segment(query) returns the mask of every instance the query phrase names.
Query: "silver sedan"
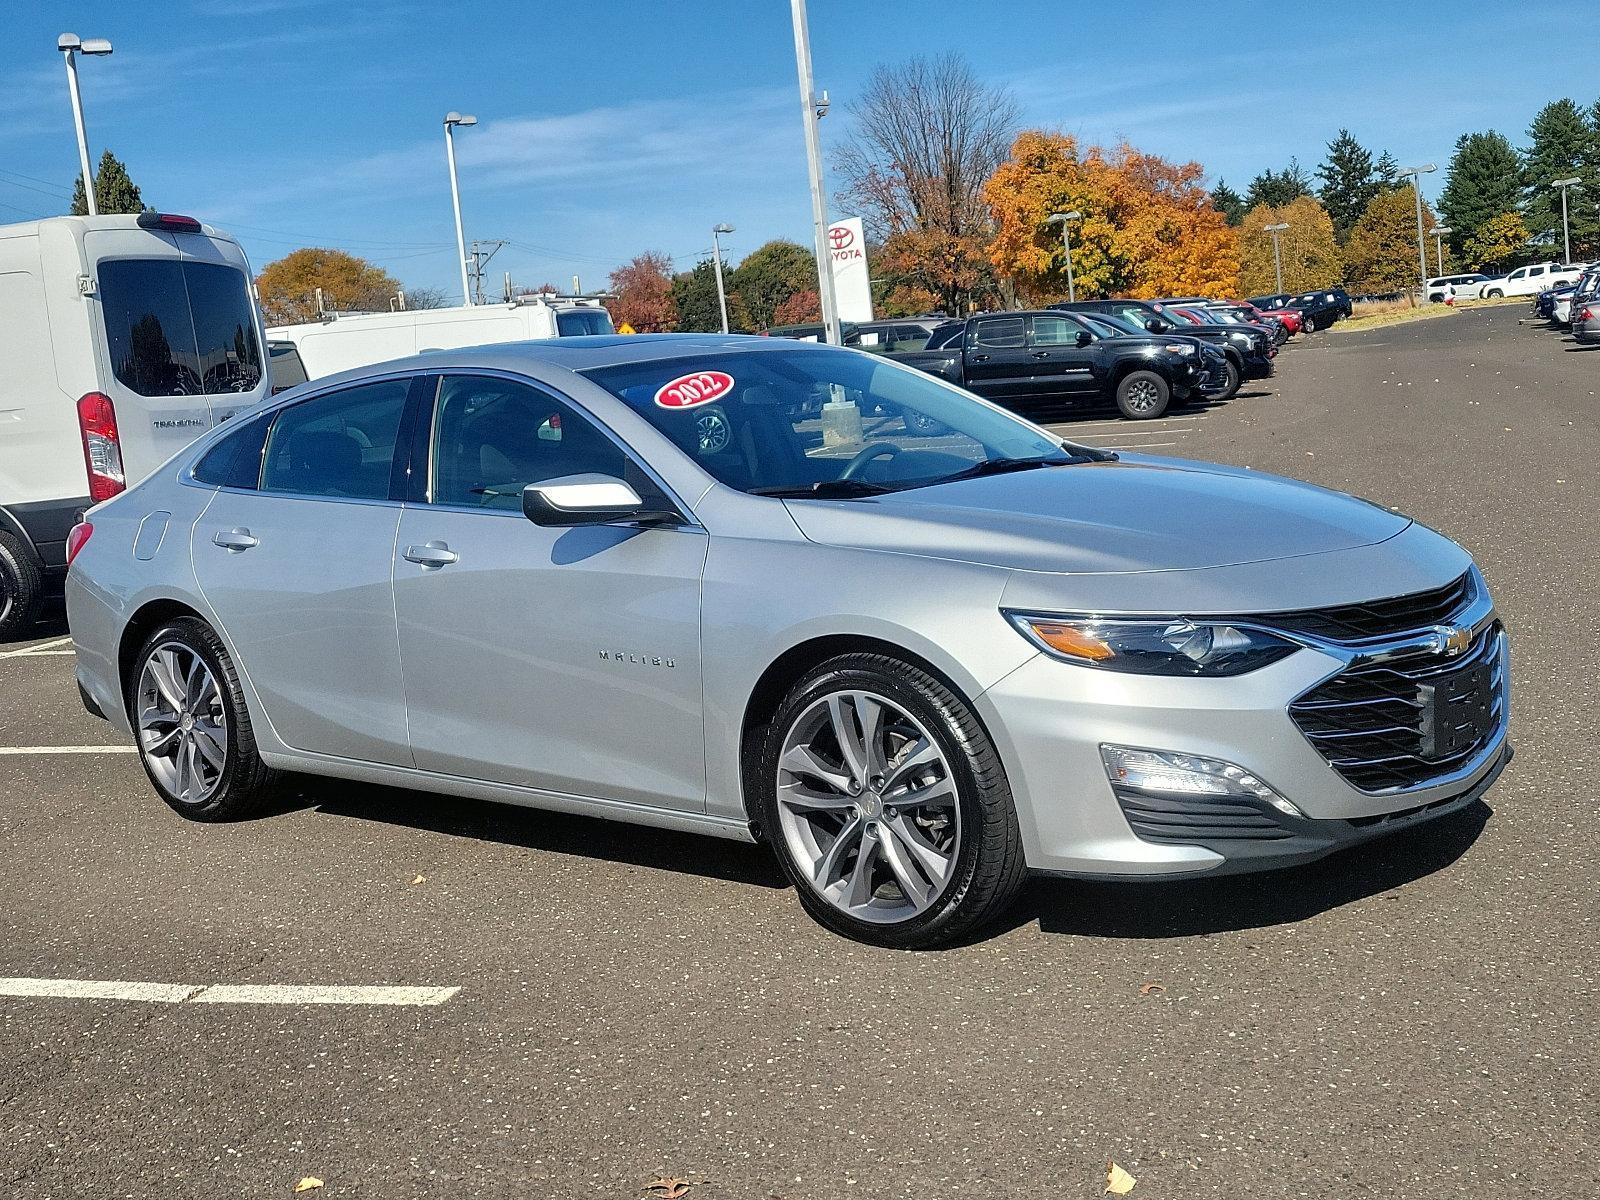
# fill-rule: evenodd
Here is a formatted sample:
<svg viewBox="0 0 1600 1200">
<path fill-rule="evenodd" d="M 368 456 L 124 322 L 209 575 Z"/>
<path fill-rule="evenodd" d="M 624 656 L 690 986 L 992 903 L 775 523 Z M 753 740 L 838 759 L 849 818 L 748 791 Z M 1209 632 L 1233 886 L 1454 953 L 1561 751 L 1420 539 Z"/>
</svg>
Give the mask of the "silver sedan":
<svg viewBox="0 0 1600 1200">
<path fill-rule="evenodd" d="M 431 354 L 305 384 L 215 430 L 139 485 L 91 510 L 72 536 L 67 602 L 85 705 L 134 737 L 154 790 L 184 817 L 223 821 L 254 811 L 288 770 L 515 803 L 769 844 L 813 917 L 851 937 L 904 948 L 966 936 L 1009 904 L 1029 871 L 1156 880 L 1292 865 L 1473 803 L 1509 759 L 1507 642 L 1481 574 L 1457 545 L 1407 518 L 1352 498 L 1251 471 L 1080 448 L 931 377 L 863 352 L 752 337 L 589 337 Z"/>
</svg>

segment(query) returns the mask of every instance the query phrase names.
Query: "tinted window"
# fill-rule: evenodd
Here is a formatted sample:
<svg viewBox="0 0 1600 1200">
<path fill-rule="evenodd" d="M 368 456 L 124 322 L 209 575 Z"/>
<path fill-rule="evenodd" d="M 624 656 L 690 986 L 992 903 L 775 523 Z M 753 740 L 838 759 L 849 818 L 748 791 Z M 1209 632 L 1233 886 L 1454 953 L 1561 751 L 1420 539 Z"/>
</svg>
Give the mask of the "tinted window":
<svg viewBox="0 0 1600 1200">
<path fill-rule="evenodd" d="M 253 490 L 257 486 L 265 440 L 272 423 L 272 413 L 251 421 L 217 442 L 196 464 L 191 473 L 196 481 L 207 484 Z"/>
<path fill-rule="evenodd" d="M 606 434 L 570 406 L 534 388 L 503 379 L 487 377 L 447 377 L 442 380 L 435 407 L 429 496 L 433 503 L 515 511 L 521 511 L 521 492 L 526 485 L 581 473 L 626 478 L 628 457 Z"/>
<path fill-rule="evenodd" d="M 602 308 L 562 311 L 557 313 L 557 327 L 559 336 L 573 336 L 599 334 L 611 334 L 615 332 L 608 312 Z"/>
<path fill-rule="evenodd" d="M 799 348 L 681 358 L 593 369 L 584 374 L 628 404 L 719 481 L 744 491 L 816 494 L 812 489 L 848 479 L 889 488 L 934 483 L 986 461 L 1015 458 L 1062 458 L 1061 442 L 926 375 L 886 359 L 832 348 Z M 712 387 L 711 400 L 689 391 L 697 387 Z"/>
<path fill-rule="evenodd" d="M 385 499 L 390 495 L 390 478 L 409 382 L 403 379 L 370 384 L 324 395 L 286 408 L 277 415 L 267 443 L 261 490 L 346 498 Z"/>
<path fill-rule="evenodd" d="M 1064 346 L 1075 345 L 1078 333 L 1084 329 L 1066 317 L 1032 317 L 1033 335 L 1032 344 L 1038 346 Z"/>
<path fill-rule="evenodd" d="M 975 323 L 973 340 L 975 344 L 998 348 L 1019 348 L 1024 345 L 1025 335 L 1025 322 L 1023 317 L 1014 317 L 985 319 Z"/>
<path fill-rule="evenodd" d="M 268 342 L 270 375 L 273 394 L 309 381 L 295 344 L 288 342 Z"/>
<path fill-rule="evenodd" d="M 108 260 L 98 264 L 98 288 L 113 372 L 120 383 L 144 396 L 222 394 L 252 391 L 262 376 L 261 356 L 254 329 L 252 307 L 243 273 L 229 266 L 172 259 Z"/>
</svg>

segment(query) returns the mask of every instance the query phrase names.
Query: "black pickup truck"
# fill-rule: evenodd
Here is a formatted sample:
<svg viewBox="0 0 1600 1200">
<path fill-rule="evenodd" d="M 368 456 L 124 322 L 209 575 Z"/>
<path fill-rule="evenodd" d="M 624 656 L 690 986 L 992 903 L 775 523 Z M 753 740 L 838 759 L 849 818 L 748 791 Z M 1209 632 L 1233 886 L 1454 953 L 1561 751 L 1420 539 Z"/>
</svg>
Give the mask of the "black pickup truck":
<svg viewBox="0 0 1600 1200">
<path fill-rule="evenodd" d="M 1197 394 L 1216 396 L 1228 385 L 1222 357 L 1192 338 L 1121 332 L 1062 312 L 1038 311 L 984 314 L 938 326 L 922 351 L 893 354 L 893 358 L 967 389 L 988 400 L 1023 413 L 1049 408 L 1112 405 L 1131 420 L 1160 417 L 1174 400 L 1182 402 Z"/>
<path fill-rule="evenodd" d="M 1266 331 L 1252 327 L 1232 325 L 1192 325 L 1167 311 L 1164 303 L 1138 300 L 1093 300 L 1051 305 L 1051 309 L 1091 314 L 1108 314 L 1156 333 L 1176 333 L 1204 340 L 1223 350 L 1241 380 L 1264 378 L 1272 374 L 1276 348 L 1272 346 L 1272 337 Z"/>
</svg>

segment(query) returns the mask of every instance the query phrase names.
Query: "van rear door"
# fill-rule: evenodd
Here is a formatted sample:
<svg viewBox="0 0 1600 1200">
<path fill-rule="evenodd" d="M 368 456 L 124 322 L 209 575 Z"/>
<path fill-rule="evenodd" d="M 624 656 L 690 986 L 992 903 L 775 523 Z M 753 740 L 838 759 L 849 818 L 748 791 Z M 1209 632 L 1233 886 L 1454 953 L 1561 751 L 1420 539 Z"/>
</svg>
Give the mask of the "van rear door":
<svg viewBox="0 0 1600 1200">
<path fill-rule="evenodd" d="M 125 477 L 130 486 L 217 422 L 267 396 L 258 316 L 249 290 L 247 262 L 237 245 L 205 234 L 136 228 L 88 230 L 84 236 L 85 253 L 101 315 L 104 357 L 100 373 L 102 388 L 114 404 Z"/>
</svg>

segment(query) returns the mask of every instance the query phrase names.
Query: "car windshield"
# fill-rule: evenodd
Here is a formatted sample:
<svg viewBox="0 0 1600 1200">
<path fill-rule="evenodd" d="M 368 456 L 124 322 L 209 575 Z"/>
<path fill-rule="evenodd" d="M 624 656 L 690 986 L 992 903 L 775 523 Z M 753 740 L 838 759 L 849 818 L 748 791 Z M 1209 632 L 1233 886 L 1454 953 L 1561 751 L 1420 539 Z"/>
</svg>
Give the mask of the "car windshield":
<svg viewBox="0 0 1600 1200">
<path fill-rule="evenodd" d="M 995 471 L 1085 461 L 1102 455 L 1065 443 L 930 376 L 880 357 L 837 348 L 799 348 L 666 359 L 591 369 L 582 374 L 629 405 L 720 482 L 748 493 L 836 498 L 923 486 Z"/>
</svg>

